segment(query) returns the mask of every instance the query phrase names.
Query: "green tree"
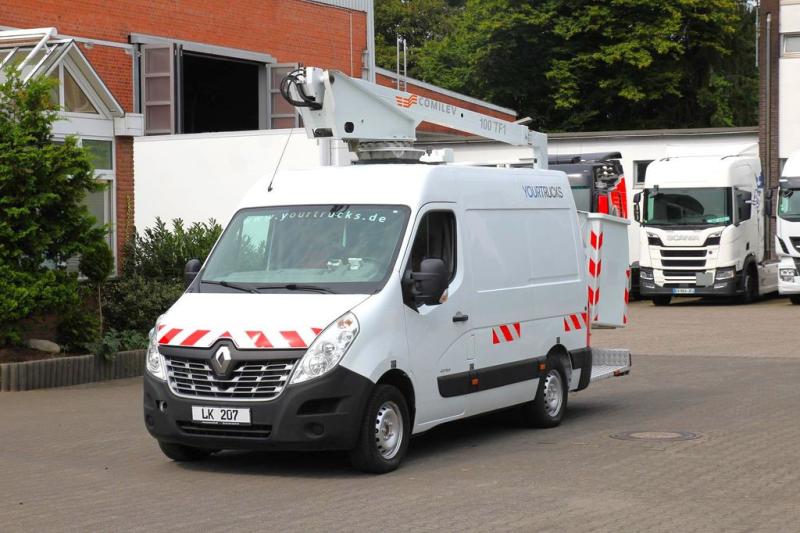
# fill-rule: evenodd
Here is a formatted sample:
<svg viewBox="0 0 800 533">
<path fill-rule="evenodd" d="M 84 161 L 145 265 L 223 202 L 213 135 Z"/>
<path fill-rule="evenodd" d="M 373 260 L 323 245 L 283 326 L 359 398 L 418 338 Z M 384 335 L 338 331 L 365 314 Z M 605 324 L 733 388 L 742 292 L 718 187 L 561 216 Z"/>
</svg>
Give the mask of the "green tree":
<svg viewBox="0 0 800 533">
<path fill-rule="evenodd" d="M 452 29 L 451 22 L 465 0 L 376 0 L 375 6 L 376 65 L 394 71 L 396 67 L 396 40 L 399 35 L 406 39 L 408 50 L 408 75 L 415 78 L 417 74 L 417 53 L 427 41 L 441 39 Z"/>
<path fill-rule="evenodd" d="M 534 127 L 546 130 L 592 130 L 743 125 L 754 125 L 757 108 L 757 72 L 754 65 L 754 11 L 746 0 L 543 0 L 535 3 L 518 0 L 468 0 L 463 11 L 450 22 L 452 30 L 440 39 L 429 39 L 418 53 L 418 76 L 433 83 L 511 107 L 534 119 Z"/>
<path fill-rule="evenodd" d="M 57 110 L 49 96 L 53 81 L 40 76 L 24 83 L 13 68 L 4 72 L 5 81 L 0 82 L 0 346 L 19 339 L 18 322 L 35 313 L 62 308 L 77 302 L 77 279 L 64 270 L 67 259 L 81 254 L 90 246 L 103 239 L 105 229 L 99 227 L 82 202 L 87 192 L 98 190 L 88 152 L 77 145 L 76 140 L 68 137 L 63 144 L 54 144 L 51 131 Z"/>
</svg>

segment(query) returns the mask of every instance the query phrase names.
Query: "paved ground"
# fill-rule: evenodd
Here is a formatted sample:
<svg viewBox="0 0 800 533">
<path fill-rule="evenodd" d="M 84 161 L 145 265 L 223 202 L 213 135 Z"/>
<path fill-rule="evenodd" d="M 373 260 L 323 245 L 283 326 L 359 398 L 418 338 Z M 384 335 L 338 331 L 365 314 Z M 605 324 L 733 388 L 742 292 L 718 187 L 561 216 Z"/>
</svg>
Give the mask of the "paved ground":
<svg viewBox="0 0 800 533">
<path fill-rule="evenodd" d="M 0 395 L 0 531 L 225 530 L 310 531 L 474 530 L 479 531 L 799 531 L 800 523 L 800 359 L 790 343 L 796 335 L 800 309 L 774 299 L 749 307 L 690 304 L 657 309 L 644 302 L 631 305 L 632 326 L 625 332 L 597 332 L 595 342 L 611 345 L 627 342 L 635 349 L 635 371 L 628 377 L 599 383 L 571 397 L 568 417 L 559 429 L 534 431 L 518 428 L 499 415 L 443 426 L 413 441 L 407 461 L 398 472 L 378 477 L 354 474 L 339 454 L 223 454 L 201 464 L 185 466 L 166 461 L 144 429 L 140 411 L 140 381 L 134 379 L 89 386 Z M 663 443 L 614 440 L 611 433 L 634 431 L 696 431 L 699 440 Z"/>
</svg>

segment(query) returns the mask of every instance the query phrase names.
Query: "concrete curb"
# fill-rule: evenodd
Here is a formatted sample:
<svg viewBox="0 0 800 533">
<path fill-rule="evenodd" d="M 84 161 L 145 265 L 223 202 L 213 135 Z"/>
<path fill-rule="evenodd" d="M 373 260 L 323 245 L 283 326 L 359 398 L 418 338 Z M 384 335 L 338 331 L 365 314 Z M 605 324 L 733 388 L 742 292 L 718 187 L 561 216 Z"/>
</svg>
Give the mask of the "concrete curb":
<svg viewBox="0 0 800 533">
<path fill-rule="evenodd" d="M 143 374 L 146 350 L 134 350 L 136 351 L 119 352 L 112 361 L 107 361 L 94 355 L 64 357 L 34 361 L 0 364 L 0 392 L 21 391 L 74 385 L 107 380 L 140 376 Z"/>
</svg>

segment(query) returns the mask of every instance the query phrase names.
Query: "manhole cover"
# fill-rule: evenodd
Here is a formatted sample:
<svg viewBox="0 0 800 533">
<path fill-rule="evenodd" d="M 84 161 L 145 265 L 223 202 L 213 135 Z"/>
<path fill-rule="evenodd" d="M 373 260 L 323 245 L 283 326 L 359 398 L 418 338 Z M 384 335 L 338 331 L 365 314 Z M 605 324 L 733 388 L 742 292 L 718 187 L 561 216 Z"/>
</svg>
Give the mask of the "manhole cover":
<svg viewBox="0 0 800 533">
<path fill-rule="evenodd" d="M 682 431 L 678 432 L 674 431 L 631 431 L 627 432 L 623 432 L 610 435 L 612 438 L 622 440 L 647 441 L 670 442 L 692 440 L 700 438 L 700 435 L 695 433 Z"/>
</svg>

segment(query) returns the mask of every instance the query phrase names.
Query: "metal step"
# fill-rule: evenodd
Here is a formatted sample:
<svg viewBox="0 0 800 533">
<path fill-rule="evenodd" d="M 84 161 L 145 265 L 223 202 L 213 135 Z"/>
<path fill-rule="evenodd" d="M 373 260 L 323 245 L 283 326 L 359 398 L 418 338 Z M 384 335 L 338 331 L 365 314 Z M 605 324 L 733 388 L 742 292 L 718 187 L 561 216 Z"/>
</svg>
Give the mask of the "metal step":
<svg viewBox="0 0 800 533">
<path fill-rule="evenodd" d="M 590 382 L 594 382 L 603 379 L 626 375 L 630 372 L 631 366 L 631 355 L 629 350 L 621 349 L 606 349 L 592 348 L 592 369 Z"/>
</svg>

